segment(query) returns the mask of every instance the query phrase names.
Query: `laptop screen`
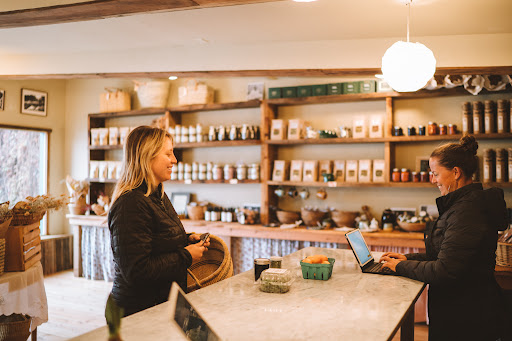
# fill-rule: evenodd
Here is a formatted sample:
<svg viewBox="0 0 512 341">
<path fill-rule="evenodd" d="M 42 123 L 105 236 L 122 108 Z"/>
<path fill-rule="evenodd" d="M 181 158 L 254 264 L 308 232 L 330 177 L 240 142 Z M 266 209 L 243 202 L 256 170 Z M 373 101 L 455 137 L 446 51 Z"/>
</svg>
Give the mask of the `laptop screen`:
<svg viewBox="0 0 512 341">
<path fill-rule="evenodd" d="M 187 338 L 187 339 L 197 341 L 218 341 L 222 339 L 214 332 L 206 322 L 199 314 L 197 310 L 191 304 L 182 290 L 176 282 L 173 282 L 171 288 L 169 299 L 171 310 L 171 318 L 176 322 Z"/>
<path fill-rule="evenodd" d="M 373 256 L 372 256 L 370 251 L 367 246 L 359 229 L 350 232 L 345 235 L 359 263 L 361 267 L 365 265 L 369 262 L 373 260 Z"/>
</svg>

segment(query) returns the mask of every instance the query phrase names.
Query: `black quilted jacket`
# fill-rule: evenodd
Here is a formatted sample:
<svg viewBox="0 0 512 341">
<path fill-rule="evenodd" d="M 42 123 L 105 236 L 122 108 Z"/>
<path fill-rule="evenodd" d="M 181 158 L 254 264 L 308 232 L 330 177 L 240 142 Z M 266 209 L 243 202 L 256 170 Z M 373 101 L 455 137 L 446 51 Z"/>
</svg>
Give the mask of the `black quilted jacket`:
<svg viewBox="0 0 512 341">
<path fill-rule="evenodd" d="M 111 246 L 113 251 L 115 266 L 115 276 L 112 291 L 116 303 L 125 309 L 125 316 L 145 309 L 164 302 L 168 299 L 171 284 L 175 280 L 186 292 L 186 270 L 192 263 L 191 254 L 183 248 L 188 245 L 188 237 L 167 195 L 161 196 L 162 185 L 148 197 L 144 195 L 147 190 L 147 186 L 144 182 L 140 187 L 124 194 L 116 200 L 109 212 L 108 219 L 108 225 L 111 235 Z"/>
<path fill-rule="evenodd" d="M 497 340 L 499 336 L 500 320 L 503 316 L 503 301 L 499 287 L 494 279 L 495 255 L 497 240 L 497 231 L 507 227 L 506 205 L 502 189 L 495 188 L 484 191 L 481 184 L 471 184 L 436 199 L 440 217 L 425 233 L 425 241 L 426 253 L 406 255 L 408 260 L 400 262 L 396 268 L 398 274 L 429 284 L 428 310 L 429 318 L 429 340 L 476 340 L 480 341 Z"/>
</svg>

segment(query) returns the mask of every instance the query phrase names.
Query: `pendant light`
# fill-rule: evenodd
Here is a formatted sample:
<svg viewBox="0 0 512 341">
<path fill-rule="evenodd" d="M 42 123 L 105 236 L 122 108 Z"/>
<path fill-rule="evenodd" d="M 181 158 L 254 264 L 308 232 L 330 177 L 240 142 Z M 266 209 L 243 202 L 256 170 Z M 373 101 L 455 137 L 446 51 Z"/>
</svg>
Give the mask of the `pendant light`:
<svg viewBox="0 0 512 341">
<path fill-rule="evenodd" d="M 409 30 L 410 8 L 412 0 L 406 0 L 408 8 L 407 23 L 407 42 L 402 41 L 398 41 L 388 48 L 382 58 L 382 71 L 384 79 L 395 91 L 402 92 L 411 92 L 416 91 L 424 87 L 433 76 L 436 68 L 436 60 L 431 50 L 421 43 L 413 43 L 409 41 Z"/>
</svg>

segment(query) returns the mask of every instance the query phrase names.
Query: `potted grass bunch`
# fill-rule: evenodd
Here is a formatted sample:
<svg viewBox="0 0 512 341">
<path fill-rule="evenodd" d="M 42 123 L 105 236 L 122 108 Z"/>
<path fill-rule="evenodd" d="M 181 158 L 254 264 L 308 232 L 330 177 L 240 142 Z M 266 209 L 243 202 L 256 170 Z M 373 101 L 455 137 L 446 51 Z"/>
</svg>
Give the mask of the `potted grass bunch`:
<svg viewBox="0 0 512 341">
<path fill-rule="evenodd" d="M 68 203 L 68 199 L 64 194 L 57 197 L 50 195 L 38 195 L 40 196 L 33 197 L 29 196 L 25 199 L 16 203 L 12 210 L 13 214 L 13 218 L 10 225 L 14 226 L 27 225 L 34 223 L 42 219 L 45 213 L 50 210 L 57 210 L 67 205 Z"/>
<path fill-rule="evenodd" d="M 69 209 L 71 214 L 80 215 L 85 214 L 87 208 L 86 197 L 89 191 L 89 183 L 84 180 L 77 180 L 73 179 L 70 175 L 67 175 L 66 180 L 66 185 L 68 189 L 70 196 Z"/>
</svg>

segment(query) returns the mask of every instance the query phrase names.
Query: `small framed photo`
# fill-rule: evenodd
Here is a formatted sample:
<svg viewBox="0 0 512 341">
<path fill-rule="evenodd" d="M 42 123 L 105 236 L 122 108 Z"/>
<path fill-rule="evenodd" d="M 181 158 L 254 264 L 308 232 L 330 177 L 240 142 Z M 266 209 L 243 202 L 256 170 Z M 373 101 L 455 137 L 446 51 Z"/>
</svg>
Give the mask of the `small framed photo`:
<svg viewBox="0 0 512 341">
<path fill-rule="evenodd" d="M 5 94 L 5 90 L 0 90 L 0 110 L 4 110 Z"/>
<path fill-rule="evenodd" d="M 171 193 L 171 197 L 170 200 L 177 214 L 181 217 L 185 217 L 186 215 L 187 210 L 187 206 L 190 201 L 190 199 L 191 193 L 185 192 L 178 192 L 174 193 Z"/>
<path fill-rule="evenodd" d="M 264 92 L 264 83 L 262 82 L 258 82 L 254 83 L 248 83 L 247 90 L 247 100 L 252 100 L 256 99 L 263 100 Z"/>
<path fill-rule="evenodd" d="M 428 173 L 430 171 L 429 162 L 429 156 L 417 156 L 416 159 L 416 171 L 419 172 L 423 171 Z"/>
<path fill-rule="evenodd" d="M 34 115 L 41 116 L 47 116 L 47 104 L 48 94 L 45 92 L 38 91 L 26 89 L 21 89 L 21 113 Z"/>
</svg>

